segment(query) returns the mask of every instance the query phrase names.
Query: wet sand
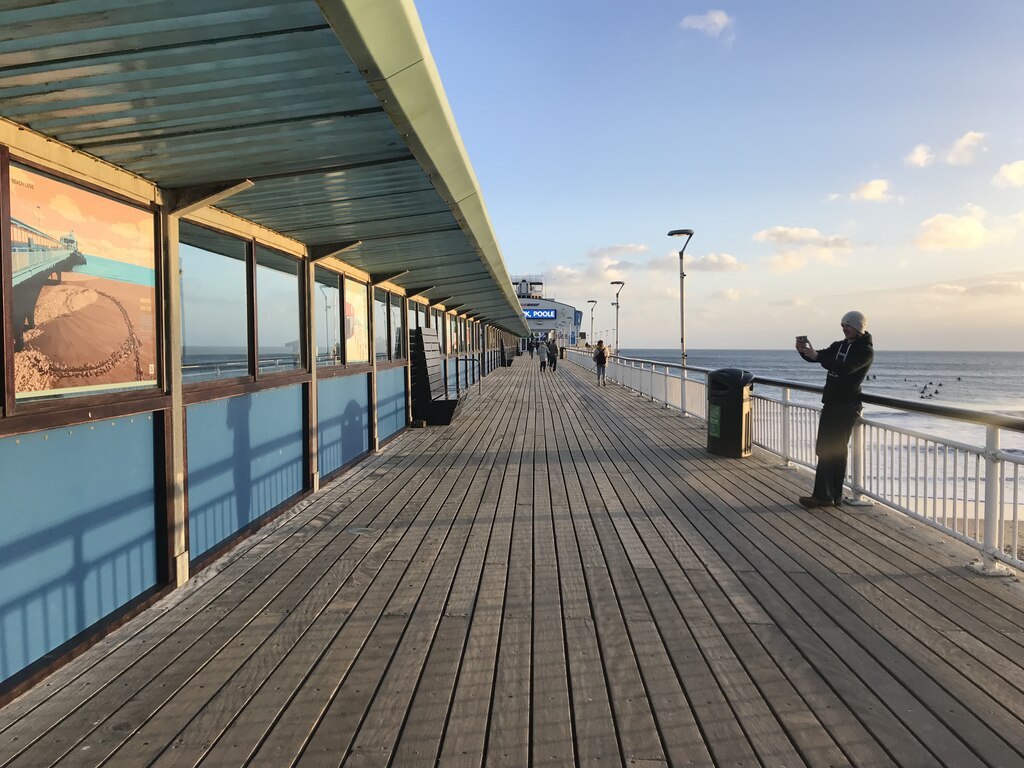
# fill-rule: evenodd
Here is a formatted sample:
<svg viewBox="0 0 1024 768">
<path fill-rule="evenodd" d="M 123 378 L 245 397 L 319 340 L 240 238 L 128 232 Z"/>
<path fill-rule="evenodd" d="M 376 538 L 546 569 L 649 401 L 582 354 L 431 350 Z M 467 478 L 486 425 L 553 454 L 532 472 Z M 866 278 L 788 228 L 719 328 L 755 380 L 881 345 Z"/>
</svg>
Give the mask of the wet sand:
<svg viewBox="0 0 1024 768">
<path fill-rule="evenodd" d="M 155 292 L 152 288 L 101 278 L 65 273 L 63 283 L 45 286 L 40 294 L 35 313 L 36 328 L 25 331 L 25 349 L 15 354 L 16 393 L 21 394 L 73 387 L 130 383 L 155 379 Z"/>
</svg>

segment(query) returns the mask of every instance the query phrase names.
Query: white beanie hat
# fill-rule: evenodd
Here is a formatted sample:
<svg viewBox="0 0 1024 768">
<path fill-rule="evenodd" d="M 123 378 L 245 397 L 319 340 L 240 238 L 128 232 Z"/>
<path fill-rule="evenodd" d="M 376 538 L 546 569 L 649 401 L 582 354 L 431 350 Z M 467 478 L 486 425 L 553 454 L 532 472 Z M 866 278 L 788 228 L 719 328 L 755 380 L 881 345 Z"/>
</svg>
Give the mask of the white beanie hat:
<svg viewBox="0 0 1024 768">
<path fill-rule="evenodd" d="M 867 321 L 863 313 L 851 310 L 842 316 L 841 324 L 850 326 L 855 329 L 859 333 L 863 333 L 866 331 Z"/>
</svg>

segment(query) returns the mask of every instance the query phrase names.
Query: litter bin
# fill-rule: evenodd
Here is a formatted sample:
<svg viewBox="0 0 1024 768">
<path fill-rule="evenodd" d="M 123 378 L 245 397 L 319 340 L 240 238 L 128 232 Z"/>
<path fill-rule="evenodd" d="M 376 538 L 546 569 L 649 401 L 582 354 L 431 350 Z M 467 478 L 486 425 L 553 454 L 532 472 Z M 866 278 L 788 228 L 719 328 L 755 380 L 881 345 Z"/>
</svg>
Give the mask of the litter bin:
<svg viewBox="0 0 1024 768">
<path fill-rule="evenodd" d="M 559 359 L 565 359 L 565 351 L 566 351 L 564 347 L 559 348 Z"/>
<path fill-rule="evenodd" d="M 738 458 L 750 456 L 752 448 L 752 415 L 750 397 L 754 375 L 748 371 L 732 368 L 714 370 L 708 374 L 707 385 L 708 452 L 717 455 Z"/>
</svg>

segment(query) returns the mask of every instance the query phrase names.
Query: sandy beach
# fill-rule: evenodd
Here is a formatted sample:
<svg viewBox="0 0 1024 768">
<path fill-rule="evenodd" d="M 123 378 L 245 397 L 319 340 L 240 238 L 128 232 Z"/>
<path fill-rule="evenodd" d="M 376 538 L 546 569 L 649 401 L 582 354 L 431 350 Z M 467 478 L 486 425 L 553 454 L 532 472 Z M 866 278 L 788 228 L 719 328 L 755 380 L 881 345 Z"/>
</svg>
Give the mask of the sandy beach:
<svg viewBox="0 0 1024 768">
<path fill-rule="evenodd" d="M 35 311 L 36 328 L 25 331 L 25 349 L 15 354 L 16 391 L 19 395 L 76 387 L 100 387 L 107 385 L 127 384 L 155 379 L 155 293 L 154 288 L 101 278 L 65 273 L 63 283 L 44 286 L 40 294 Z"/>
</svg>

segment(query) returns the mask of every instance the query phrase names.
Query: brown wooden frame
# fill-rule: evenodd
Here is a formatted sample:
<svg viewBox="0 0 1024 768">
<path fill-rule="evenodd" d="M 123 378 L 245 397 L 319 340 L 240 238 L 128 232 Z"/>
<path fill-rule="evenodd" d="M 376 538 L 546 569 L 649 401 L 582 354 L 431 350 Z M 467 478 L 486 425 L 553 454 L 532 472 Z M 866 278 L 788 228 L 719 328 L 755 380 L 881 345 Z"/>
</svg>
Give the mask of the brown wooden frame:
<svg viewBox="0 0 1024 768">
<path fill-rule="evenodd" d="M 161 256 L 162 233 L 159 218 L 160 208 L 154 203 L 144 204 L 132 198 L 11 153 L 7 146 L 0 145 L 0 256 L 2 260 L 0 294 L 0 325 L 3 352 L 1 369 L 3 392 L 3 407 L 0 419 L 0 436 L 88 421 L 97 418 L 112 418 L 166 408 L 166 395 L 169 389 L 164 363 L 165 326 L 164 322 L 164 265 Z M 148 213 L 153 217 L 154 252 L 154 317 L 156 386 L 116 390 L 41 400 L 18 400 L 14 376 L 14 331 L 11 310 L 13 305 L 10 191 L 10 167 L 11 163 Z"/>
</svg>

